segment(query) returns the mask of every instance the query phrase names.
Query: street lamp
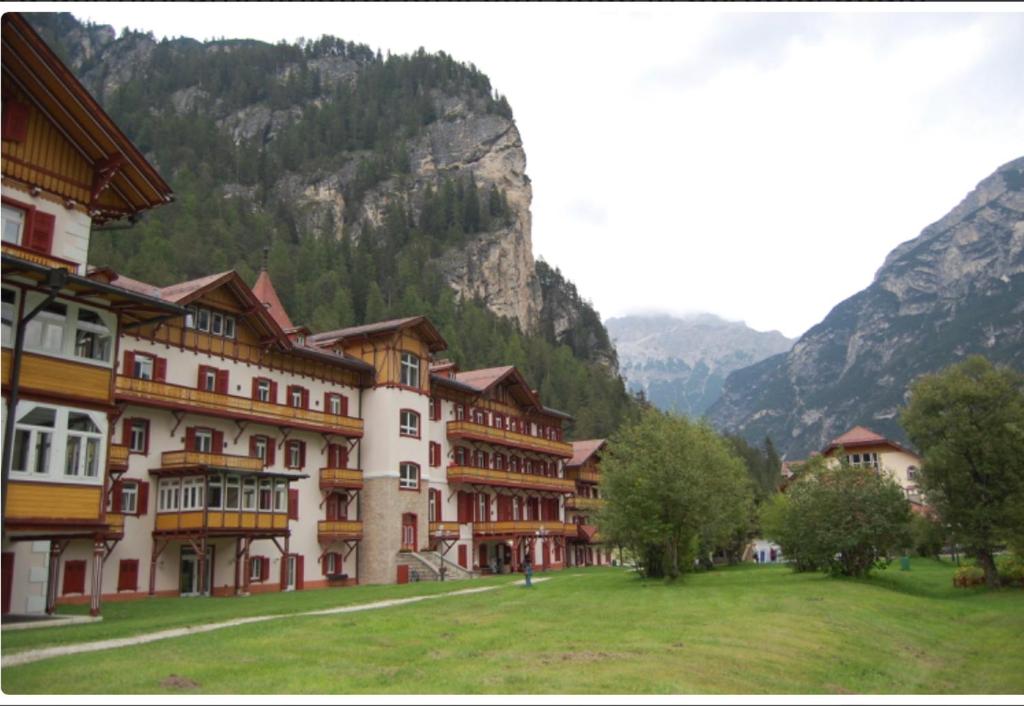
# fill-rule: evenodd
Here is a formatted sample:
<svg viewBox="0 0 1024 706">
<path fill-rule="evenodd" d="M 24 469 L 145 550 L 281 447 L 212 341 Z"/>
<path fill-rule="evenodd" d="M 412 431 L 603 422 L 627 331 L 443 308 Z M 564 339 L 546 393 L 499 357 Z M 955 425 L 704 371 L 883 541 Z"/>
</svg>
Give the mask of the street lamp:
<svg viewBox="0 0 1024 706">
<path fill-rule="evenodd" d="M 439 580 L 443 582 L 445 578 L 446 570 L 444 562 L 444 552 L 438 550 L 439 561 L 440 559 L 439 576 Z M 436 541 L 436 547 L 440 550 L 443 546 L 443 542 L 444 532 L 439 526 L 434 533 L 434 537 Z"/>
</svg>

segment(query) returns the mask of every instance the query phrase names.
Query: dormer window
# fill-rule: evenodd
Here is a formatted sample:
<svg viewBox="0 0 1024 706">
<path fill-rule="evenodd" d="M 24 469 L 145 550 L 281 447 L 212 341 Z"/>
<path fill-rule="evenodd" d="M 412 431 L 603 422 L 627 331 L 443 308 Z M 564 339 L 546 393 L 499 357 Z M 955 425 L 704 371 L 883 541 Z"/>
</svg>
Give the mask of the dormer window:
<svg viewBox="0 0 1024 706">
<path fill-rule="evenodd" d="M 401 355 L 400 383 L 404 386 L 418 388 L 420 384 L 420 361 L 419 357 L 412 353 L 404 352 Z"/>
</svg>

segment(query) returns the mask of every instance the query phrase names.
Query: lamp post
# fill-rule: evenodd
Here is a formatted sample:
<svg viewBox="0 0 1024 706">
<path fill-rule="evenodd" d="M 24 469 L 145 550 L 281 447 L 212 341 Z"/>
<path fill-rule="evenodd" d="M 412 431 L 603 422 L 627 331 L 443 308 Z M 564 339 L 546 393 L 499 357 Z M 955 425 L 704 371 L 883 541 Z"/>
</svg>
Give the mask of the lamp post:
<svg viewBox="0 0 1024 706">
<path fill-rule="evenodd" d="M 444 562 L 444 552 L 439 551 L 438 554 L 440 560 L 439 575 L 439 580 L 443 582 L 445 580 L 446 568 Z M 440 549 L 443 545 L 443 538 L 444 534 L 442 529 L 439 528 L 434 531 L 434 537 L 436 541 L 436 546 Z"/>
</svg>

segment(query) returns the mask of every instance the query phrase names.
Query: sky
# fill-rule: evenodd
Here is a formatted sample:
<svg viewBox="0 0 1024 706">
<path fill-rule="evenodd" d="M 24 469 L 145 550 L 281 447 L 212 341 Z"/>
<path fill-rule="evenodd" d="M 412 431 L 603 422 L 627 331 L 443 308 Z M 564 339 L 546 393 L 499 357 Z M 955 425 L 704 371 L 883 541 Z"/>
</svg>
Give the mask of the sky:
<svg viewBox="0 0 1024 706">
<path fill-rule="evenodd" d="M 1024 4 L 822 5 L 536 4 L 246 4 L 40 3 L 30 9 L 70 11 L 82 20 L 154 32 L 155 37 L 254 38 L 272 42 L 331 34 L 392 53 L 441 50 L 482 70 L 513 107 L 533 188 L 533 254 L 561 270 L 604 318 L 630 314 L 707 312 L 795 338 L 822 319 L 840 301 L 867 286 L 889 252 L 950 211 L 978 182 L 1024 151 Z M 29 9 L 24 3 L 6 3 L 7 9 Z"/>
</svg>

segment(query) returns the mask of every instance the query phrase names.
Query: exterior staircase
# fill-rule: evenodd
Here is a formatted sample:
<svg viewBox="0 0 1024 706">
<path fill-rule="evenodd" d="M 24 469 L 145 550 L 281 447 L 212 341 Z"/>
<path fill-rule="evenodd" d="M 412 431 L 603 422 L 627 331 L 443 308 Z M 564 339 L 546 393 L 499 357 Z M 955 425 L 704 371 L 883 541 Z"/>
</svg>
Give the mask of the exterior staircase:
<svg viewBox="0 0 1024 706">
<path fill-rule="evenodd" d="M 445 580 L 457 580 L 474 578 L 478 578 L 480 574 L 467 569 L 454 562 L 449 559 L 445 558 L 437 551 L 423 551 L 414 554 L 421 560 L 431 566 L 437 576 L 442 565 L 445 569 Z"/>
<path fill-rule="evenodd" d="M 424 581 L 434 581 L 439 580 L 439 574 L 437 568 L 426 561 L 418 554 L 414 552 L 399 552 L 397 558 L 397 564 L 409 567 L 409 582 Z"/>
</svg>

